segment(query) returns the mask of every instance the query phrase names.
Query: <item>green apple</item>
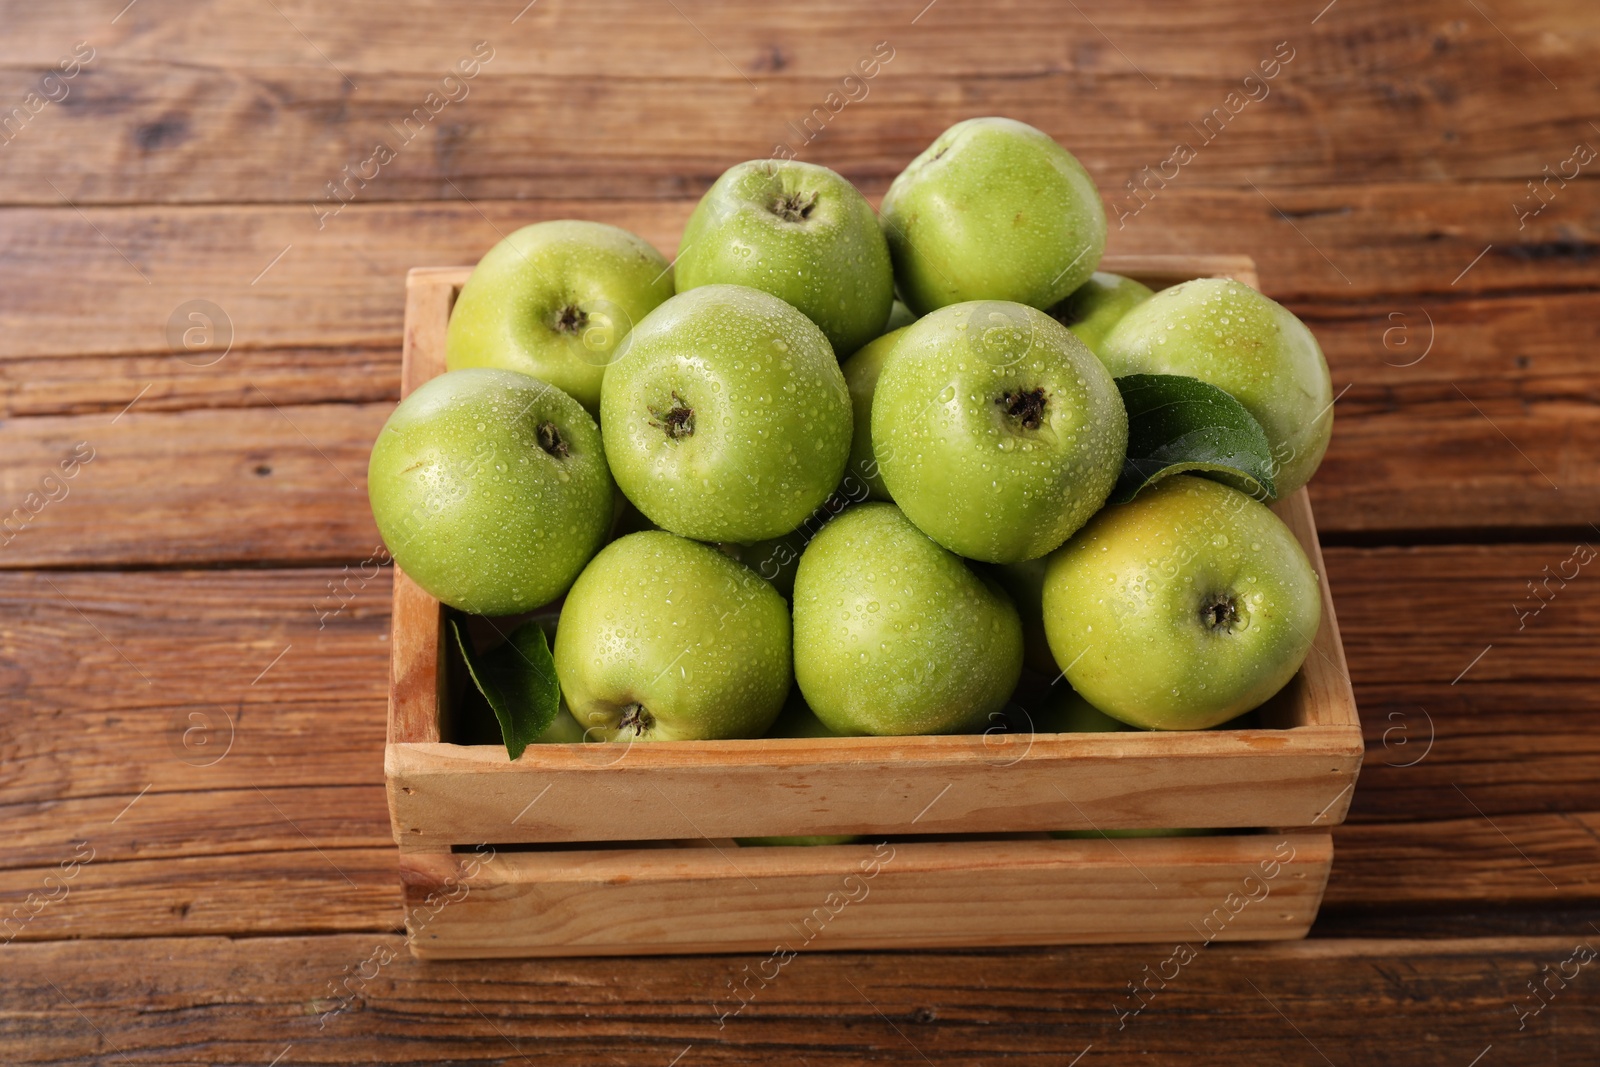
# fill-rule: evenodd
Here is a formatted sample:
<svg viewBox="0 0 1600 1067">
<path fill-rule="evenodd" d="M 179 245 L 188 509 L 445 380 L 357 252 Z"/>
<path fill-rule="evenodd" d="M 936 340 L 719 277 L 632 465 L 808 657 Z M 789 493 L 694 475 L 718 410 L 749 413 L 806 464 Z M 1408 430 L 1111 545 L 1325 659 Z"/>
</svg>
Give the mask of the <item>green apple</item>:
<svg viewBox="0 0 1600 1067">
<path fill-rule="evenodd" d="M 871 498 L 888 501 L 891 497 L 883 482 L 873 450 L 871 432 L 871 413 L 874 394 L 883 367 L 905 329 L 901 327 L 870 342 L 844 361 L 841 367 L 851 398 L 853 414 L 853 435 L 846 473 L 859 479 Z"/>
<path fill-rule="evenodd" d="M 1107 334 L 1131 309 L 1154 295 L 1153 290 L 1137 281 L 1114 273 L 1096 271 L 1064 300 L 1050 309 L 1048 313 L 1068 328 L 1093 351 L 1098 354 Z"/>
<path fill-rule="evenodd" d="M 1104 251 L 1107 227 L 1103 204 L 1091 176 L 1073 156 L 1042 131 L 1011 119 L 993 117 L 964 120 L 945 131 L 894 180 L 882 202 L 883 228 L 890 244 L 900 296 L 919 315 L 958 302 L 985 299 L 1015 301 L 1043 309 L 1056 304 L 1090 278 Z"/>
<path fill-rule="evenodd" d="M 570 396 L 544 382 L 510 371 L 481 368 L 449 372 L 425 383 L 403 400 L 387 420 L 372 450 L 368 474 L 369 499 L 381 535 L 396 563 L 428 593 L 450 606 L 479 615 L 507 615 L 533 610 L 563 594 L 604 541 L 613 517 L 613 488 L 599 431 L 590 415 Z"/>
<path fill-rule="evenodd" d="M 1073 688 L 1098 709 L 1133 726 L 1166 730 L 1205 730 L 1250 710 L 1276 694 L 1295 674 L 1310 648 L 1321 618 L 1318 578 L 1293 534 L 1268 508 L 1239 491 L 1210 480 L 1182 475 L 1166 478 L 1126 504 L 1106 508 L 1050 559 L 1043 595 L 1044 622 L 1051 649 Z"/>
<path fill-rule="evenodd" d="M 825 337 L 809 319 L 777 297 L 742 285 L 707 285 L 673 297 L 637 324 L 603 381 L 601 426 L 613 476 L 630 501 L 661 528 L 696 540 L 747 543 L 778 537 L 796 529 L 837 487 L 849 455 L 852 428 L 850 398 L 841 370 Z"/>
<path fill-rule="evenodd" d="M 765 159 L 738 164 L 725 172 L 702 198 L 685 227 L 676 264 L 676 284 L 679 293 L 710 284 L 740 284 L 765 291 L 793 305 L 820 327 L 837 354 L 849 354 L 883 331 L 893 300 L 893 274 L 889 251 L 870 204 L 844 177 L 824 167 L 796 160 Z"/>
<path fill-rule="evenodd" d="M 892 498 L 918 527 L 947 549 L 972 559 L 1005 563 L 1037 558 L 1056 548 L 1102 506 L 1121 472 L 1127 441 L 1127 417 L 1118 390 L 1106 368 L 1082 342 L 1045 313 L 1014 302 L 980 301 L 945 307 L 918 320 L 901 335 L 878 380 L 872 406 L 871 439 L 883 480 Z"/>
<path fill-rule="evenodd" d="M 524 226 L 495 245 L 479 262 L 456 299 L 447 330 L 446 353 L 448 369 L 493 367 L 526 373 L 566 391 L 597 416 L 603 375 L 630 328 L 674 292 L 671 267 L 658 251 L 638 236 L 616 227 L 588 221 L 562 220 Z"/>
<path fill-rule="evenodd" d="M 1281 499 L 1308 482 L 1323 458 L 1333 430 L 1333 400 L 1331 378 L 1322 350 L 1309 329 L 1287 309 L 1242 283 L 1219 277 L 1188 281 L 1164 290 L 1128 312 L 1111 330 L 1098 351 L 1114 376 L 1142 373 L 1182 375 L 1200 379 L 1233 395 L 1263 427 L 1274 454 L 1276 491 Z"/>
<path fill-rule="evenodd" d="M 791 687 L 791 625 L 787 606 L 775 590 L 748 568 L 710 547 L 657 530 L 631 534 L 606 546 L 581 573 L 564 602 L 553 654 L 559 684 L 573 716 L 591 738 L 613 740 L 662 740 L 752 738 L 762 736 L 777 716 Z"/>
<path fill-rule="evenodd" d="M 925 536 L 893 504 L 865 503 L 845 511 L 815 535 L 801 559 L 793 593 L 795 678 L 808 704 L 824 724 L 839 734 L 903 735 L 952 732 L 981 727 L 989 715 L 1005 705 L 1021 674 L 1023 634 L 1016 610 L 1003 590 L 974 574 L 963 561 Z"/>
</svg>

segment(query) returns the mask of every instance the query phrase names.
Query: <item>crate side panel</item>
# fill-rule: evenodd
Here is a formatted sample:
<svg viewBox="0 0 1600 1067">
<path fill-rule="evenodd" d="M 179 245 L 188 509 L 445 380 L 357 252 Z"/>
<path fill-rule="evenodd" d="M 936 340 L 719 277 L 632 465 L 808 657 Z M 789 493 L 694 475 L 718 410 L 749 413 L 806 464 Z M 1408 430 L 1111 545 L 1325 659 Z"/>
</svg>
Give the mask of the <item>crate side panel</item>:
<svg viewBox="0 0 1600 1067">
<path fill-rule="evenodd" d="M 502 853 L 464 875 L 461 857 L 405 857 L 408 923 L 415 954 L 433 958 L 538 955 L 594 955 L 687 952 L 744 952 L 1027 945 L 1108 942 L 1188 943 L 1196 951 L 1209 941 L 1302 938 L 1310 927 L 1332 861 L 1326 832 L 1274 835 L 1123 840 L 945 842 L 786 848 Z"/>
</svg>

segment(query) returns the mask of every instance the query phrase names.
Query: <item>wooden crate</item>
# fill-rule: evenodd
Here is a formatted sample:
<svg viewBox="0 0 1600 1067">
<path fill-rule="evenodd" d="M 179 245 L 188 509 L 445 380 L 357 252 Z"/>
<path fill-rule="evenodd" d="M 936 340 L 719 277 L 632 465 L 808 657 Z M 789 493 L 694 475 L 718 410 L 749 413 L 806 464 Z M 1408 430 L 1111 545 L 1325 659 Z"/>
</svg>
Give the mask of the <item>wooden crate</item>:
<svg viewBox="0 0 1600 1067">
<path fill-rule="evenodd" d="M 1046 944 L 1118 941 L 1183 942 L 1304 937 L 1315 916 L 1332 863 L 1330 828 L 1346 815 L 1364 747 L 1331 598 L 1324 579 L 1322 625 L 1306 663 L 1287 689 L 1260 712 L 1261 728 L 1181 733 L 1007 734 L 532 746 L 513 764 L 502 747 L 445 744 L 451 659 L 445 651 L 442 607 L 395 567 L 392 666 L 385 772 L 413 952 L 427 958 Z M 444 371 L 445 324 L 469 268 L 422 268 L 408 275 L 403 391 Z M 1159 288 L 1196 276 L 1222 275 L 1257 284 L 1248 257 L 1110 257 L 1104 266 Z M 1057 840 L 1044 831 L 1140 828 L 1239 829 L 1212 836 Z M 1303 488 L 1275 507 L 1324 574 L 1307 494 Z M 869 834 L 875 843 L 809 847 L 738 847 L 735 836 Z"/>
</svg>

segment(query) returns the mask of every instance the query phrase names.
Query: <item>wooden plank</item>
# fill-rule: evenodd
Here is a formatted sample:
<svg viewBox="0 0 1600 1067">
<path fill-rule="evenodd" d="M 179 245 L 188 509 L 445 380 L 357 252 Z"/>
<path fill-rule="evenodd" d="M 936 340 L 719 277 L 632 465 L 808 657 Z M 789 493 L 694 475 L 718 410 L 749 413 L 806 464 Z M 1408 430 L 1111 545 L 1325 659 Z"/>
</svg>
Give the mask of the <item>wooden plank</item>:
<svg viewBox="0 0 1600 1067">
<path fill-rule="evenodd" d="M 784 77 L 841 77 L 871 44 L 888 34 L 898 45 L 894 68 L 929 75 L 984 74 L 1000 66 L 1018 76 L 1057 70 L 1099 76 L 1131 72 L 1130 55 L 1148 72 L 1239 77 L 1259 58 L 1263 42 L 1311 40 L 1305 63 L 1349 74 L 1392 73 L 1407 61 L 1448 65 L 1504 62 L 1508 46 L 1488 22 L 1465 20 L 1444 0 L 1424 0 L 1401 9 L 1373 0 L 1342 0 L 1339 19 L 1324 17 L 1311 30 L 1301 12 L 1262 8 L 1245 0 L 1219 0 L 1204 12 L 1177 6 L 1152 20 L 1146 5 L 1082 4 L 1080 14 L 1047 5 L 1010 2 L 983 10 L 957 5 L 924 14 L 920 5 L 869 12 L 847 0 L 819 0 L 802 10 L 770 7 L 754 10 L 736 0 L 693 0 L 680 11 L 639 8 L 622 0 L 530 8 L 468 7 L 445 18 L 426 0 L 346 3 L 331 10 L 300 0 L 280 2 L 284 17 L 243 0 L 217 0 L 197 8 L 177 0 L 145 0 L 115 22 L 93 0 L 68 0 L 17 13 L 0 48 L 0 65 L 53 66 L 66 43 L 89 34 L 108 56 L 145 63 L 193 64 L 241 69 L 321 65 L 319 51 L 346 73 L 445 70 L 464 44 L 486 36 L 500 44 L 490 70 L 580 76 L 612 57 L 600 42 L 631 58 L 618 72 L 659 80 L 712 76 L 742 82 L 741 73 L 762 85 Z M 1590 8 L 1578 0 L 1496 7 L 1494 21 L 1542 65 L 1566 60 L 1598 36 Z"/>
<path fill-rule="evenodd" d="M 0 940 L 13 938 L 12 947 L 23 941 L 84 938 L 368 931 L 389 931 L 399 928 L 401 912 L 393 848 L 321 848 L 302 839 L 298 848 L 181 858 L 100 861 L 95 836 L 63 846 L 58 858 L 42 869 L 0 870 Z M 191 835 L 201 812 L 190 807 L 185 821 Z"/>
<path fill-rule="evenodd" d="M 529 751 L 515 764 L 497 747 L 408 743 L 391 745 L 388 758 L 396 832 L 406 849 L 478 841 L 603 841 L 812 833 L 918 833 L 1189 826 L 1329 825 L 1338 813 L 1360 761 L 1346 728 L 1312 726 L 1289 731 L 1224 731 L 1172 740 L 1153 735 L 1039 735 L 1005 744 L 974 736 L 705 742 L 667 746 L 549 746 Z M 547 802 L 527 810 L 548 789 Z"/>
<path fill-rule="evenodd" d="M 8 831 L 8 847 L 0 858 L 0 871 L 49 868 L 72 855 L 75 842 L 87 842 L 97 864 L 176 859 L 217 858 L 219 867 L 238 854 L 299 852 L 313 846 L 327 851 L 384 848 L 390 837 L 382 787 L 369 768 L 343 777 L 360 781 L 338 781 L 331 767 L 306 767 L 307 784 L 258 786 L 236 784 L 202 773 L 210 768 L 195 767 L 178 789 L 170 781 L 122 793 L 5 803 L 0 810 Z M 197 819 L 203 819 L 203 833 L 197 833 Z M 326 873 L 334 882 L 340 879 L 331 869 Z"/>
<path fill-rule="evenodd" d="M 99 50 L 60 106 L 48 106 L 23 129 L 0 187 L 0 202 L 50 204 L 61 194 L 77 203 L 300 200 L 321 197 L 323 184 L 370 156 L 377 139 L 399 144 L 390 124 L 411 113 L 480 39 L 494 50 L 481 75 L 447 88 L 454 98 L 430 129 L 383 168 L 383 198 L 428 199 L 448 195 L 447 177 L 473 199 L 569 195 L 574 186 L 611 196 L 685 195 L 737 160 L 768 155 L 779 142 L 879 188 L 944 127 L 973 113 L 1009 114 L 1041 125 L 1070 143 L 1108 190 L 1168 157 L 1179 140 L 1203 145 L 1184 178 L 1199 182 L 1482 178 L 1526 179 L 1566 157 L 1597 102 L 1583 80 L 1582 46 L 1600 39 L 1593 13 L 1568 2 L 1514 15 L 1522 44 L 1512 48 L 1487 19 L 1465 19 L 1445 0 L 1394 8 L 1354 5 L 1313 27 L 1296 12 L 1261 12 L 1233 0 L 1209 18 L 1166 12 L 1159 21 L 1103 4 L 1078 12 L 1010 5 L 999 19 L 946 9 L 920 17 L 827 4 L 814 11 L 752 13 L 718 2 L 644 13 L 615 4 L 536 7 L 513 24 L 501 12 L 465 12 L 444 26 L 433 10 L 272 11 L 242 3 L 215 4 L 198 15 L 148 0 L 116 25 L 89 11 L 32 16 L 0 53 L 0 93 L 19 100 L 71 43 L 88 35 Z M 1191 126 L 1242 94 L 1244 77 L 1276 54 L 1293 57 L 1210 146 Z M 1532 58 L 1565 92 L 1527 93 Z M 871 80 L 841 80 L 875 54 L 892 57 Z M 684 100 L 696 100 L 701 121 L 685 122 Z M 1207 48 L 1184 47 L 1201 32 Z M 581 139 L 552 135 L 583 128 Z"/>
<path fill-rule="evenodd" d="M 148 785 L 154 794 L 335 785 L 380 787 L 388 655 L 389 604 L 387 572 L 366 581 L 358 564 L 349 570 L 289 571 L 2 573 L 0 582 L 0 681 L 12 706 L 28 712 L 0 717 L 0 787 L 11 818 L 32 804 L 47 829 L 53 804 L 98 798 L 98 810 L 80 809 L 89 823 L 59 822 L 54 840 L 62 843 L 112 817 Z M 296 821 L 312 813 L 290 804 Z"/>
<path fill-rule="evenodd" d="M 788 941 L 796 952 L 810 949 L 929 948 L 1190 940 L 1283 940 L 1303 937 L 1316 913 L 1333 853 L 1328 833 L 1316 832 L 1114 842 L 1101 840 L 887 842 L 798 848 L 601 850 L 403 857 L 402 870 L 414 953 L 424 958 L 627 955 L 685 952 L 763 952 Z M 459 886 L 459 899 L 440 909 L 436 903 Z"/>
<path fill-rule="evenodd" d="M 375 347 L 303 347 L 238 349 L 211 366 L 209 354 L 192 355 L 188 364 L 171 353 L 0 359 L 0 418 L 52 415 L 98 414 L 110 419 L 136 398 L 140 413 L 208 408 L 262 407 L 268 398 L 281 406 L 321 403 L 393 403 L 399 399 L 400 368 L 394 344 Z"/>
<path fill-rule="evenodd" d="M 11 1064 L 103 1062 L 250 1064 L 285 1062 L 485 1063 L 536 1057 L 565 1064 L 749 1063 L 755 1060 L 838 1065 L 868 1062 L 1014 1063 L 1030 1067 L 1060 1067 L 1080 1055 L 1083 1063 L 1232 1067 L 1243 1062 L 1299 1065 L 1405 1063 L 1413 1067 L 1464 1067 L 1493 1044 L 1481 1063 L 1585 1063 L 1600 1040 L 1600 1002 L 1587 968 L 1520 1031 L 1515 1005 L 1530 1005 L 1527 983 L 1570 958 L 1578 941 L 1594 945 L 1596 935 L 1582 925 L 1557 937 L 1401 939 L 1212 945 L 1176 972 L 1159 949 L 1098 947 L 981 953 L 821 954 L 762 969 L 766 956 L 432 962 L 411 960 L 399 936 L 156 938 L 127 941 L 12 944 L 0 973 L 0 1041 Z M 1128 985 L 1151 982 L 1138 1015 Z"/>
<path fill-rule="evenodd" d="M 371 446 L 392 404 L 278 405 L 262 391 L 267 407 L 144 413 L 135 408 L 116 415 L 46 417 L 0 424 L 0 445 L 6 456 L 0 479 L 11 534 L 0 566 L 120 564 L 188 566 L 224 562 L 351 562 L 369 558 L 382 547 L 367 501 L 365 474 Z"/>
<path fill-rule="evenodd" d="M 1456 819 L 1489 814 L 1600 810 L 1600 785 L 1592 771 L 1600 751 L 1600 663 L 1592 653 L 1594 632 L 1600 625 L 1600 585 L 1589 581 L 1576 545 L 1568 542 L 1548 545 L 1507 545 L 1327 550 L 1327 569 L 1338 600 L 1352 677 L 1362 708 L 1369 750 L 1350 817 L 1361 820 Z"/>
<path fill-rule="evenodd" d="M 514 75 L 491 64 L 433 118 L 423 104 L 455 59 L 471 53 L 465 41 L 433 71 L 361 73 L 358 93 L 326 65 L 244 70 L 127 62 L 108 54 L 79 77 L 84 107 L 47 105 L 7 148 L 10 164 L 0 179 L 0 203 L 46 206 L 163 203 L 288 202 L 305 212 L 336 212 L 342 201 L 694 196 L 731 164 L 781 152 L 834 168 L 876 195 L 947 126 L 973 114 L 1001 114 L 1044 127 L 1083 160 L 1109 201 L 1125 197 L 1185 144 L 1195 153 L 1188 165 L 1165 164 L 1175 184 L 1241 188 L 1370 181 L 1502 180 L 1521 184 L 1571 158 L 1598 100 L 1571 65 L 1552 68 L 1574 88 L 1568 93 L 1527 94 L 1527 66 L 1510 50 L 1482 68 L 1433 66 L 1430 86 L 1398 106 L 1394 88 L 1374 79 L 1363 86 L 1292 62 L 1272 84 L 1272 95 L 1233 116 L 1223 102 L 1258 61 L 1273 59 L 1272 42 L 1262 41 L 1227 74 L 1197 78 L 1149 72 L 1166 83 L 1157 91 L 1131 68 L 1099 75 L 1097 92 L 1083 93 L 1081 75 L 1069 72 L 987 76 L 911 75 L 891 64 L 868 85 L 868 98 L 833 115 L 824 103 L 848 67 L 830 76 L 771 79 L 758 89 L 721 75 L 715 58 L 696 76 L 662 89 L 630 74 Z M 0 70 L 0 93 L 20 100 L 40 77 L 36 68 Z M 685 122 L 684 100 L 693 100 L 712 121 Z M 1304 120 L 1305 110 L 1327 107 L 1333 112 L 1317 122 Z M 870 41 L 848 63 L 872 57 Z M 247 136 L 250 152 L 228 151 Z"/>
<path fill-rule="evenodd" d="M 474 200 L 469 204 L 447 189 L 448 199 L 422 208 L 406 204 L 354 203 L 319 230 L 316 216 L 302 204 L 273 206 L 134 206 L 119 208 L 12 208 L 0 210 L 8 250 L 0 269 L 0 359 L 52 355 L 173 354 L 168 318 L 189 300 L 210 299 L 231 321 L 235 350 L 303 345 L 325 347 L 398 345 L 405 271 L 416 265 L 470 263 L 516 226 L 551 218 L 588 217 L 632 229 L 671 255 L 693 200 Z M 1260 193 L 1173 184 L 1120 229 L 1112 222 L 1111 255 L 1241 253 L 1255 257 L 1266 292 L 1282 300 L 1365 300 L 1408 311 L 1416 299 L 1398 300 L 1395 291 L 1456 296 L 1547 288 L 1588 289 L 1578 272 L 1593 254 L 1592 244 L 1573 237 L 1572 222 L 1600 212 L 1600 191 L 1587 182 L 1570 184 L 1551 207 L 1520 230 L 1509 204 L 1527 191 L 1519 181 L 1452 185 L 1423 182 L 1317 186 Z M 52 286 L 35 284 L 41 269 L 52 274 Z"/>
<path fill-rule="evenodd" d="M 400 928 L 402 871 L 407 872 L 414 908 L 439 881 L 447 857 L 396 853 L 383 824 L 382 792 L 376 783 L 364 789 L 289 789 L 268 791 L 276 810 L 254 789 L 225 794 L 199 789 L 166 799 L 148 796 L 134 805 L 126 820 L 152 799 L 161 800 L 129 830 L 107 821 L 134 796 L 63 805 L 63 821 L 93 814 L 93 822 L 69 824 L 30 817 L 19 826 L 30 863 L 0 871 L 0 936 L 26 940 L 208 934 L 257 935 L 303 931 L 374 931 Z M 1334 830 L 1335 858 L 1323 906 L 1339 914 L 1366 915 L 1409 909 L 1441 914 L 1498 907 L 1595 908 L 1600 905 L 1600 812 L 1419 822 L 1345 825 Z M 643 897 L 617 894 L 631 906 L 607 918 L 604 932 L 577 905 L 585 885 L 661 884 L 664 895 L 712 888 L 750 932 L 773 918 L 738 872 L 757 874 L 761 864 L 727 846 L 650 851 L 649 858 L 676 851 L 680 859 L 671 867 L 640 862 L 643 852 L 601 850 L 594 859 L 571 852 L 549 853 L 555 876 L 544 893 L 518 880 L 498 880 L 482 898 L 484 920 L 498 923 L 544 901 L 564 934 L 594 938 L 669 939 Z M 1141 868 L 1164 890 L 1172 886 L 1126 842 L 1100 850 L 1101 872 L 1108 880 L 1124 879 L 1121 895 L 1145 900 Z M 1054 866 L 1058 889 L 1028 888 L 1026 871 L 1007 886 L 1062 908 L 1077 898 L 1059 890 L 1082 876 L 1071 862 Z M 987 900 L 972 884 L 941 875 L 944 888 L 956 900 Z M 820 873 L 796 874 L 788 888 L 819 886 Z M 823 864 L 825 855 L 809 849 L 785 861 Z M 1487 917 L 1478 933 L 1517 929 L 1514 915 L 1503 928 Z M 1048 867 L 1050 841 L 1026 846 Z M 1016 943 L 1035 939 L 1026 929 L 994 937 Z M 81 864 L 72 878 L 62 877 L 76 856 Z M 519 874 L 538 861 L 517 859 Z M 1075 928 L 1058 936 L 1085 937 Z M 1239 839 L 1216 837 L 1207 846 Z"/>
<path fill-rule="evenodd" d="M 1428 904 L 1459 907 L 1492 904 L 1600 904 L 1600 812 L 1566 812 L 1557 814 L 1474 816 L 1463 819 L 1424 824 L 1406 823 L 1349 825 L 1335 829 L 1335 846 L 1340 860 L 1329 883 L 1326 900 L 1330 907 L 1380 909 L 1391 904 Z"/>
</svg>

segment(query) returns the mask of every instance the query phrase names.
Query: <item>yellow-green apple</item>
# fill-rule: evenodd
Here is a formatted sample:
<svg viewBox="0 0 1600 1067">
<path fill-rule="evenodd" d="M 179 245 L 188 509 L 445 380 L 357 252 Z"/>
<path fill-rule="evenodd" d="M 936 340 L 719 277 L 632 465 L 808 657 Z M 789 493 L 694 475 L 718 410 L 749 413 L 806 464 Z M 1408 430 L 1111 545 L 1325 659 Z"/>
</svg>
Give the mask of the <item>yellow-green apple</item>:
<svg viewBox="0 0 1600 1067">
<path fill-rule="evenodd" d="M 1115 377 L 1138 373 L 1180 375 L 1200 379 L 1234 396 L 1262 426 L 1273 452 L 1274 480 L 1278 496 L 1283 498 L 1310 480 L 1327 449 L 1333 426 L 1333 398 L 1330 374 L 1320 346 L 1309 329 L 1284 307 L 1241 282 L 1218 277 L 1187 281 L 1159 293 L 1130 310 L 1114 326 L 1097 351 Z"/>
<path fill-rule="evenodd" d="M 1123 722 L 1148 729 L 1194 730 L 1211 728 L 1262 704 L 1290 681 L 1309 651 L 1320 621 L 1319 579 L 1292 533 L 1267 507 L 1228 485 L 1181 474 L 1159 482 L 1126 504 L 1107 507 L 1049 559 L 1043 594 L 1044 623 L 1050 646 L 1072 687 L 1098 709 Z"/>
<path fill-rule="evenodd" d="M 904 331 L 903 327 L 871 341 L 843 362 L 841 366 L 851 398 L 853 414 L 853 432 L 847 474 L 859 479 L 871 498 L 888 501 L 890 496 L 883 482 L 873 450 L 871 434 L 871 412 L 876 386 L 884 365 Z"/>
<path fill-rule="evenodd" d="M 602 379 L 620 344 L 634 324 L 674 293 L 671 267 L 655 248 L 626 230 L 590 221 L 562 220 L 534 224 L 515 231 L 493 247 L 480 261 L 457 297 L 447 330 L 446 353 L 449 370 L 490 366 L 525 373 L 565 390 L 597 416 Z"/>
</svg>

